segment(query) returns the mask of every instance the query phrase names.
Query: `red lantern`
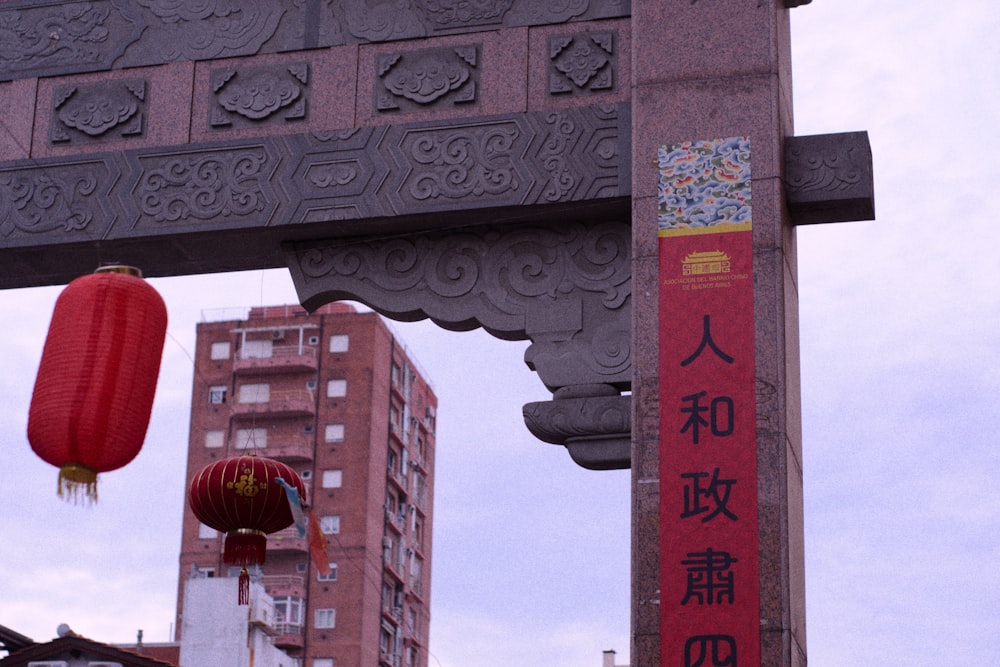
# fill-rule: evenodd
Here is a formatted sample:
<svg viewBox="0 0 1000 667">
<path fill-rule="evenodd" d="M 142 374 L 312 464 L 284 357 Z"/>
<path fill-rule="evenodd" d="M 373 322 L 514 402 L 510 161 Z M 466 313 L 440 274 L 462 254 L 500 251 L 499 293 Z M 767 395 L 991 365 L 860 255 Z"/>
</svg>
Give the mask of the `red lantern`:
<svg viewBox="0 0 1000 667">
<path fill-rule="evenodd" d="M 167 312 L 162 298 L 133 267 L 111 266 L 72 281 L 58 297 L 43 350 L 30 407 L 27 434 L 32 450 L 45 461 L 60 468 L 57 493 L 75 501 L 81 495 L 92 502 L 97 500 L 97 473 L 115 470 L 129 463 L 141 449 L 149 422 L 167 326 Z"/>
<path fill-rule="evenodd" d="M 305 498 L 305 488 L 297 473 L 283 463 L 263 457 L 253 456 L 241 456 L 222 460 L 208 465 L 194 476 L 189 489 L 189 504 L 194 514 L 203 524 L 226 534 L 224 548 L 223 561 L 228 564 L 238 564 L 242 566 L 239 585 L 239 604 L 246 604 L 249 596 L 249 576 L 247 566 L 264 564 L 266 554 L 266 534 L 281 530 L 292 524 L 294 519 L 285 489 L 275 481 L 278 477 L 297 490 L 302 503 Z"/>
</svg>

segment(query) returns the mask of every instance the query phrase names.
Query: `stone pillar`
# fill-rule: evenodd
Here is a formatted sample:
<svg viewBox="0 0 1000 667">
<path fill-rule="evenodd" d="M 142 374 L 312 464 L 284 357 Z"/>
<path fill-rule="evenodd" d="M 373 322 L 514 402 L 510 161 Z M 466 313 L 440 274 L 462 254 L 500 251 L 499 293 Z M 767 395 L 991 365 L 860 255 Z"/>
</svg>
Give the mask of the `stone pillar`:
<svg viewBox="0 0 1000 667">
<path fill-rule="evenodd" d="M 752 146 L 753 217 L 760 579 L 761 664 L 773 667 L 805 665 L 804 593 L 795 234 L 787 210 L 782 179 L 784 138 L 792 135 L 789 12 L 782 0 L 632 0 L 633 225 L 633 343 L 634 355 L 632 442 L 633 500 L 632 664 L 641 667 L 661 665 L 659 597 L 659 501 L 658 294 L 656 160 L 658 146 L 678 142 L 748 136 Z"/>
</svg>

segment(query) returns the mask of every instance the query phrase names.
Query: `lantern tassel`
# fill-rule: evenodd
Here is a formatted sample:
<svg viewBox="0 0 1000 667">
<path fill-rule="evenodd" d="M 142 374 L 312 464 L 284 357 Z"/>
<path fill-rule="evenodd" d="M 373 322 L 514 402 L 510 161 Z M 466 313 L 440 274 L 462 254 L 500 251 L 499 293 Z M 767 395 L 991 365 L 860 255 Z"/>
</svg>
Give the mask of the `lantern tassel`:
<svg viewBox="0 0 1000 667">
<path fill-rule="evenodd" d="M 238 605 L 249 605 L 250 575 L 245 565 L 241 570 L 239 577 L 238 602 Z"/>
<path fill-rule="evenodd" d="M 248 565 L 255 566 L 264 564 L 266 553 L 266 534 L 259 530 L 245 529 L 239 529 L 226 534 L 224 546 L 223 561 L 228 564 L 238 564 L 245 567 Z"/>
<path fill-rule="evenodd" d="M 97 486 L 97 472 L 85 466 L 77 464 L 65 464 L 60 469 L 57 485 L 57 496 L 74 504 L 82 503 L 86 505 L 96 504 L 98 499 Z"/>
</svg>

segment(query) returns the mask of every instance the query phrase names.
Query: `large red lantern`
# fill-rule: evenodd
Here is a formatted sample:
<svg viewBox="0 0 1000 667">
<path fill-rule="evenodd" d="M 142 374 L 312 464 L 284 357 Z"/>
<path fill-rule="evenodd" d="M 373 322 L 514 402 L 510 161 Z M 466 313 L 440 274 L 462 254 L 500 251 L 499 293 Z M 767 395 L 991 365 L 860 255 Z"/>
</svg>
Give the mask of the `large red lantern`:
<svg viewBox="0 0 1000 667">
<path fill-rule="evenodd" d="M 109 266 L 70 282 L 57 299 L 43 351 L 30 406 L 27 433 L 31 448 L 45 461 L 60 468 L 57 493 L 74 501 L 81 497 L 96 502 L 98 473 L 115 470 L 129 463 L 140 452 L 149 423 L 167 326 L 167 310 L 161 297 L 133 267 Z"/>
<path fill-rule="evenodd" d="M 228 458 L 208 465 L 198 472 L 192 480 L 189 491 L 189 504 L 194 514 L 203 524 L 226 534 L 223 558 L 224 563 L 242 566 L 239 585 L 239 604 L 247 604 L 249 592 L 249 574 L 246 567 L 265 563 L 266 552 L 266 534 L 276 532 L 290 526 L 294 519 L 288 496 L 278 478 L 297 491 L 301 503 L 305 502 L 305 487 L 298 474 L 284 464 L 269 458 L 250 455 Z"/>
</svg>

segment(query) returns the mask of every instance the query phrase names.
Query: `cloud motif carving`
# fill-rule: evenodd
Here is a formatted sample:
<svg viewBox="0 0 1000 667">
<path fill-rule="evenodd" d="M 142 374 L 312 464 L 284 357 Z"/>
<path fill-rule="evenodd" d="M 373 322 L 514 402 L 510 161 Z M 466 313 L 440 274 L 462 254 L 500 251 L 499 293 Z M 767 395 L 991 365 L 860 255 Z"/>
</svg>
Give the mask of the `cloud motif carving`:
<svg viewBox="0 0 1000 667">
<path fill-rule="evenodd" d="M 259 120 L 269 116 L 278 110 L 291 104 L 299 98 L 302 92 L 301 87 L 291 79 L 275 77 L 272 73 L 260 73 L 241 82 L 237 81 L 231 83 L 219 97 L 219 104 L 227 110 L 253 120 Z"/>
<path fill-rule="evenodd" d="M 143 134 L 146 81 L 137 79 L 106 83 L 67 85 L 55 89 L 53 96 L 53 113 L 49 136 L 51 143 L 61 143 L 81 141 L 102 141 L 112 136 L 112 130 L 123 138 Z"/>
<path fill-rule="evenodd" d="M 85 102 L 66 107 L 59 112 L 59 120 L 67 126 L 81 131 L 90 136 L 99 136 L 112 128 L 124 123 L 138 112 L 138 105 L 134 99 L 90 99 Z"/>
<path fill-rule="evenodd" d="M 448 61 L 434 54 L 428 54 L 403 67 L 396 68 L 386 78 L 385 85 L 388 90 L 397 96 L 404 97 L 419 104 L 428 104 L 461 87 L 470 77 L 469 68 L 454 61 Z"/>
</svg>

